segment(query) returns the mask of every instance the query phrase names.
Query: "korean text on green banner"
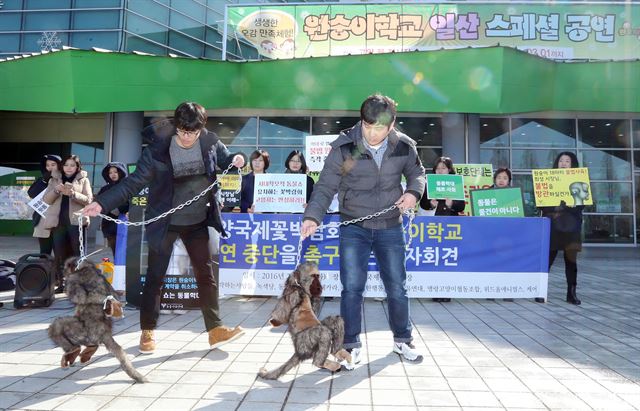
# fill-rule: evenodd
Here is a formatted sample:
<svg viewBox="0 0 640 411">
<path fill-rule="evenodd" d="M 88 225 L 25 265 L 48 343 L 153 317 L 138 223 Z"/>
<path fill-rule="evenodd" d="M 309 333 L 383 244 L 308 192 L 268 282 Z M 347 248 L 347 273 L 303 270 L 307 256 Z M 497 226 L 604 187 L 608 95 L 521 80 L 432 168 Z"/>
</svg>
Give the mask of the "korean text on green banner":
<svg viewBox="0 0 640 411">
<path fill-rule="evenodd" d="M 463 177 L 459 175 L 447 174 L 426 174 L 427 184 L 427 194 L 430 199 L 442 199 L 463 200 L 465 199 Z"/>
<path fill-rule="evenodd" d="M 470 191 L 473 216 L 510 217 L 524 217 L 524 210 L 523 206 L 522 193 L 519 187 L 501 188 L 478 190 L 474 190 Z"/>
</svg>

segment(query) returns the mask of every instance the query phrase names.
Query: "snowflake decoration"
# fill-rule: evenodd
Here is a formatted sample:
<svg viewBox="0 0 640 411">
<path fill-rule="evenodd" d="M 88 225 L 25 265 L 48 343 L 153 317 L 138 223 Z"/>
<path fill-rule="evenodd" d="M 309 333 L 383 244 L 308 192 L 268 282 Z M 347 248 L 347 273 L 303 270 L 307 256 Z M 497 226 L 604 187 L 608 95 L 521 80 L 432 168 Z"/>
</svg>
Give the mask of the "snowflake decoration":
<svg viewBox="0 0 640 411">
<path fill-rule="evenodd" d="M 37 42 L 40 47 L 42 51 L 50 51 L 54 48 L 60 48 L 62 41 L 57 37 L 57 32 L 53 31 L 46 31 L 42 33 L 42 36 Z"/>
</svg>

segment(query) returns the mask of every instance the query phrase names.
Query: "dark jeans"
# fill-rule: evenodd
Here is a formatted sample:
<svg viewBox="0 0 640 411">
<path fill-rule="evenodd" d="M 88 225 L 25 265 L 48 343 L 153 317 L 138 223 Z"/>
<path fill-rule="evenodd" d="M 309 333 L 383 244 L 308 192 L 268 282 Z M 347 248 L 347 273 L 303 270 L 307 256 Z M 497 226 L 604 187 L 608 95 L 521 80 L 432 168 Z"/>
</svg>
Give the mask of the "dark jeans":
<svg viewBox="0 0 640 411">
<path fill-rule="evenodd" d="M 38 238 L 40 253 L 40 254 L 44 254 L 51 255 L 53 250 L 53 238 L 51 234 L 50 235 L 50 236 L 46 238 Z"/>
<path fill-rule="evenodd" d="M 573 286 L 577 285 L 577 260 L 578 250 L 565 248 L 563 251 L 564 256 L 565 270 L 566 279 L 569 286 Z M 559 250 L 549 250 L 549 270 L 554 262 Z"/>
<path fill-rule="evenodd" d="M 63 277 L 64 263 L 67 259 L 73 256 L 80 256 L 80 247 L 78 226 L 74 225 L 59 225 L 51 230 L 51 235 L 53 243 L 53 248 L 55 256 L 55 261 L 57 269 L 56 274 L 56 278 L 60 285 Z M 86 251 L 86 227 L 83 227 L 84 247 Z"/>
<path fill-rule="evenodd" d="M 170 226 L 159 250 L 150 247 L 148 257 L 148 269 L 143 289 L 140 318 L 140 325 L 143 330 L 156 329 L 160 308 L 161 292 L 165 275 L 170 259 L 174 243 L 178 237 L 183 241 L 191 262 L 197 283 L 200 306 L 207 331 L 223 324 L 219 316 L 218 289 L 212 267 L 212 259 L 208 245 L 209 237 L 206 223 L 186 226 Z"/>
<path fill-rule="evenodd" d="M 405 243 L 401 225 L 386 229 L 368 229 L 352 224 L 340 228 L 340 278 L 343 289 L 341 295 L 341 314 L 345 323 L 345 329 L 344 348 L 358 348 L 362 345 L 359 338 L 362 325 L 362 313 L 363 293 L 366 285 L 369 257 L 373 250 L 380 272 L 380 276 L 385 288 L 389 313 L 389 323 L 395 342 L 412 342 L 412 330 L 409 318 L 409 300 L 405 285 L 406 280 L 405 259 Z"/>
</svg>

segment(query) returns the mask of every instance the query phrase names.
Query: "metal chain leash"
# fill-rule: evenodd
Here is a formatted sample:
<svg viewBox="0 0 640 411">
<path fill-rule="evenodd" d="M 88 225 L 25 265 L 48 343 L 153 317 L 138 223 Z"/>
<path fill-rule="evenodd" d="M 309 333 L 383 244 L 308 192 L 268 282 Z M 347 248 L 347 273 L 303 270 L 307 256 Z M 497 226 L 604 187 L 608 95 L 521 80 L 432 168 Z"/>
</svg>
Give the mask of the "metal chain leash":
<svg viewBox="0 0 640 411">
<path fill-rule="evenodd" d="M 376 218 L 397 208 L 398 208 L 396 204 L 372 214 L 354 219 L 340 222 L 333 222 L 326 224 L 321 224 L 317 229 L 346 226 L 350 224 L 354 224 Z M 405 250 L 409 250 L 412 238 L 410 233 L 411 225 L 415 216 L 415 210 L 411 209 L 404 212 L 408 217 L 408 221 L 407 226 L 403 226 L 403 233 L 408 233 L 408 240 L 406 243 Z M 304 239 L 300 235 L 300 238 L 297 249 L 296 267 L 299 265 L 302 259 L 302 252 Z"/>
<path fill-rule="evenodd" d="M 181 204 L 151 219 L 138 222 L 123 221 L 100 213 L 97 216 L 109 221 L 127 226 L 143 226 L 152 223 L 168 216 L 188 206 L 197 201 L 216 186 L 221 184 L 217 176 L 216 180 L 212 183 L 200 193 L 192 198 Z M 76 268 L 88 257 L 84 255 L 82 222 L 83 216 L 79 213 L 78 218 L 80 249 L 80 256 Z M 226 176 L 234 166 L 231 163 L 222 173 L 220 177 Z M 233 192 L 237 195 L 241 190 L 240 186 Z M 241 173 L 239 168 L 237 169 L 239 177 Z"/>
</svg>

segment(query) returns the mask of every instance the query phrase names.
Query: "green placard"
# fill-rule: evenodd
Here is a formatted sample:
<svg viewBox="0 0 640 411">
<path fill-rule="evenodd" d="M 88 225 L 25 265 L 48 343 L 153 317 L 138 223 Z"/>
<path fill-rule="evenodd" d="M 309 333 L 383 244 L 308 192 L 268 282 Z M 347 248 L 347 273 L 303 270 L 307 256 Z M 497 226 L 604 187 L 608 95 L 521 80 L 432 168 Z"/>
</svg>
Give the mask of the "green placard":
<svg viewBox="0 0 640 411">
<path fill-rule="evenodd" d="M 459 175 L 449 174 L 426 174 L 427 182 L 427 194 L 430 199 L 442 199 L 463 200 L 465 199 L 463 177 Z"/>
<path fill-rule="evenodd" d="M 471 196 L 472 212 L 474 216 L 507 217 L 524 217 L 524 212 L 521 187 L 515 187 L 513 188 L 502 188 L 478 190 L 473 190 L 470 192 Z"/>
</svg>

